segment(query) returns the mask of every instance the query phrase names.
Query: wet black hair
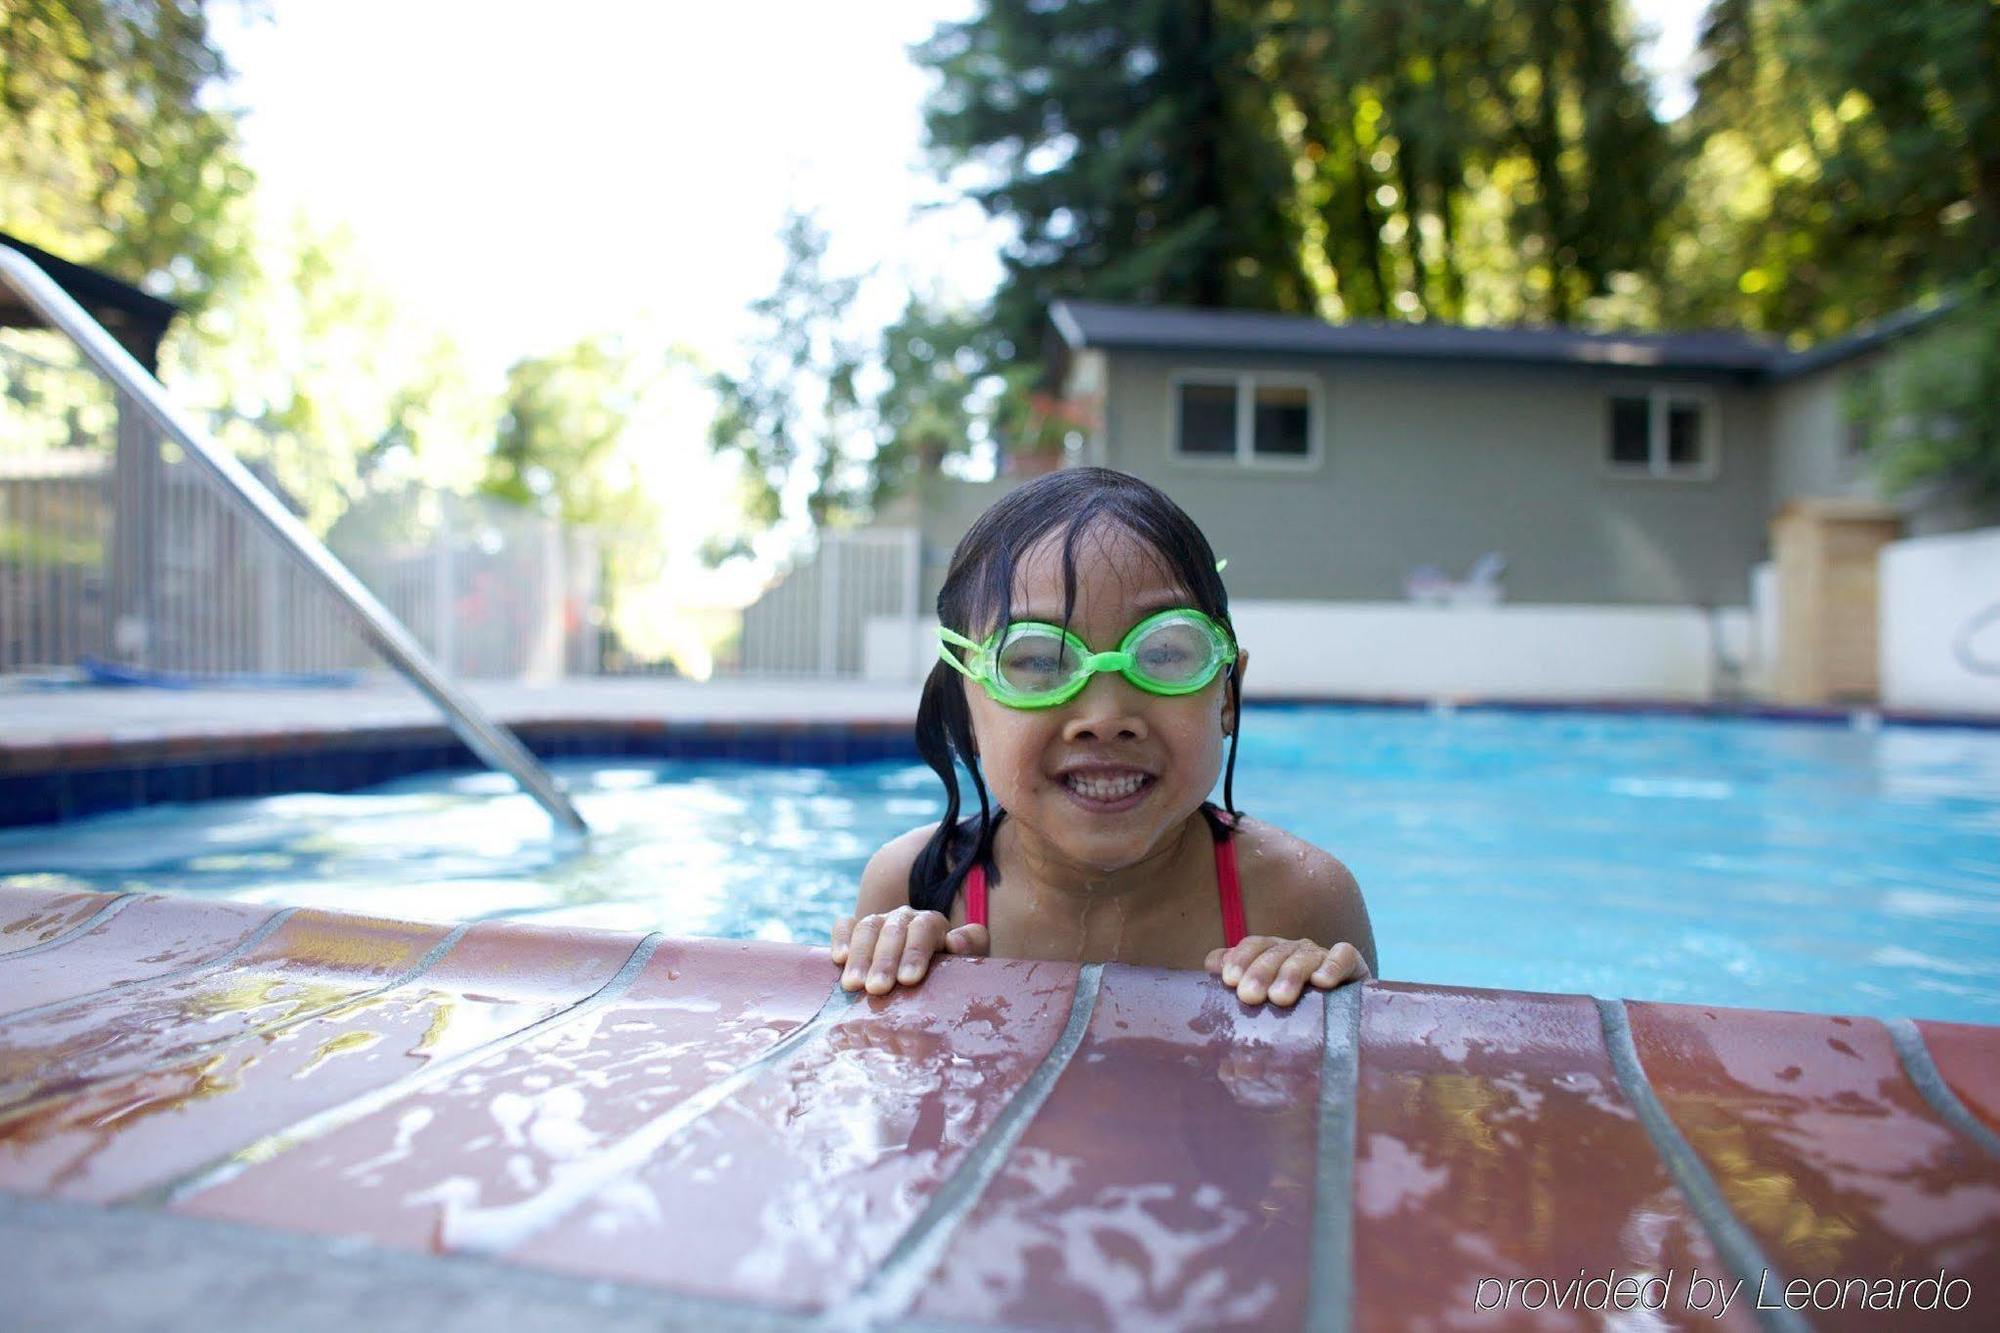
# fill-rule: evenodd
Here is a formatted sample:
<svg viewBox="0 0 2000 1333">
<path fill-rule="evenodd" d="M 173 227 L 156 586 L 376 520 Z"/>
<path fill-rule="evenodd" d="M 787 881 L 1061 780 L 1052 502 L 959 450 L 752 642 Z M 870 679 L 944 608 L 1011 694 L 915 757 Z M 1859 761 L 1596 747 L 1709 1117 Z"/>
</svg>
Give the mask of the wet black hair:
<svg viewBox="0 0 2000 1333">
<path fill-rule="evenodd" d="M 1012 594 L 1018 560 L 1051 532 L 1062 532 L 1063 624 L 1067 628 L 1076 597 L 1076 549 L 1081 536 L 1100 525 L 1121 529 L 1152 548 L 1200 609 L 1235 636 L 1213 549 L 1193 520 L 1163 492 L 1139 478 L 1109 469 L 1082 466 L 1050 472 L 1006 494 L 975 521 L 954 551 L 935 606 L 941 625 L 975 639 L 1012 620 Z M 990 861 L 994 835 L 1005 812 L 992 805 L 980 769 L 962 675 L 941 659 L 933 667 L 922 692 L 914 733 L 920 755 L 944 782 L 947 804 L 943 820 L 911 865 L 908 900 L 916 909 L 948 912 L 972 866 Z M 1241 687 L 1233 660 L 1226 669 L 1233 716 L 1222 803 L 1234 821 L 1233 776 L 1241 717 Z M 961 800 L 957 768 L 962 763 L 978 796 L 979 814 L 960 820 Z M 1228 836 L 1229 826 L 1209 815 L 1211 830 L 1219 840 Z"/>
</svg>

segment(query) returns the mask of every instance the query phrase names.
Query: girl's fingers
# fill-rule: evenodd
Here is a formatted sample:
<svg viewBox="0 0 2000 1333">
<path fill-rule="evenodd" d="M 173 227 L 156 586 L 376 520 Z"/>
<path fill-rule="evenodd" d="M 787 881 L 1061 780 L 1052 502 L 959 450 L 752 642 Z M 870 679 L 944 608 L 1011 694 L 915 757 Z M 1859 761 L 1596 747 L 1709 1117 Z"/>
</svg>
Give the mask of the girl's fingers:
<svg viewBox="0 0 2000 1333">
<path fill-rule="evenodd" d="M 945 937 L 945 947 L 953 955 L 983 957 L 988 956 L 990 951 L 990 938 L 988 926 L 981 924 L 969 924 L 949 931 Z"/>
<path fill-rule="evenodd" d="M 1324 953 L 1317 946 L 1302 944 L 1282 962 L 1266 996 L 1270 1003 L 1287 1008 L 1299 999 L 1306 988 L 1309 977 L 1316 976 L 1318 969 L 1323 968 Z"/>
<path fill-rule="evenodd" d="M 1285 942 L 1272 937 L 1252 935 L 1247 937 L 1226 951 L 1222 960 L 1221 977 L 1223 984 L 1233 988 L 1240 982 L 1245 971 L 1268 947 Z"/>
<path fill-rule="evenodd" d="M 1311 976 L 1312 985 L 1324 989 L 1333 988 L 1349 980 L 1366 980 L 1372 975 L 1365 960 L 1352 944 L 1342 942 L 1333 946 Z"/>
<path fill-rule="evenodd" d="M 868 962 L 873 958 L 876 942 L 883 918 L 878 915 L 869 915 L 858 920 L 852 928 L 841 983 L 844 990 L 857 990 L 863 985 Z"/>
<path fill-rule="evenodd" d="M 1220 972 L 1227 950 L 1218 948 L 1210 951 L 1206 958 L 1204 966 L 1207 972 L 1211 974 L 1216 974 Z"/>
<path fill-rule="evenodd" d="M 915 913 L 904 907 L 884 915 L 882 927 L 877 937 L 865 984 L 866 990 L 871 994 L 884 994 L 893 989 L 896 979 L 896 972 L 904 950 L 910 923 Z"/>
<path fill-rule="evenodd" d="M 864 989 L 871 994 L 886 994 L 898 985 L 915 985 L 927 975 L 932 958 L 941 951 L 970 956 L 987 956 L 990 946 L 987 927 L 974 924 L 950 930 L 948 919 L 940 913 L 901 907 L 890 912 L 837 920 L 833 930 L 834 962 L 845 965 L 840 985 L 846 990 Z"/>
<path fill-rule="evenodd" d="M 1284 962 L 1305 943 L 1300 941 L 1275 941 L 1268 945 L 1259 956 L 1244 970 L 1236 988 L 1239 999 L 1248 1004 L 1262 1003 L 1267 997 L 1271 986 Z"/>
<path fill-rule="evenodd" d="M 943 945 L 948 922 L 941 914 L 932 911 L 918 913 L 911 923 L 897 968 L 896 979 L 899 984 L 913 985 L 921 981 L 926 974 L 932 957 Z"/>
</svg>

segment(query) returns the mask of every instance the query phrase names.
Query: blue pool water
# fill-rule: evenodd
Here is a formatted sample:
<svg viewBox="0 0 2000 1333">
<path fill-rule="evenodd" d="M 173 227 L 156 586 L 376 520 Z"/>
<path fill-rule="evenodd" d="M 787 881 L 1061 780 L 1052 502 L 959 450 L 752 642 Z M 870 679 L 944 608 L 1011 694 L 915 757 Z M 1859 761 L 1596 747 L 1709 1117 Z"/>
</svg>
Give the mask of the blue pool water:
<svg viewBox="0 0 2000 1333">
<path fill-rule="evenodd" d="M 1238 805 L 1336 852 L 1353 869 L 1369 900 L 1384 974 L 1395 979 L 1788 1009 L 2000 1023 L 2000 732 L 1619 716 L 1270 707 L 1249 709 L 1238 770 Z M 504 917 L 675 933 L 817 941 L 852 900 L 860 867 L 882 840 L 941 813 L 937 780 L 918 764 L 785 768 L 703 761 L 612 761 L 561 766 L 596 834 L 583 848 L 551 843 L 544 818 L 500 776 L 447 774 L 342 796 L 305 794 L 152 809 L 0 834 L 0 881 L 175 891 L 433 919 Z"/>
</svg>

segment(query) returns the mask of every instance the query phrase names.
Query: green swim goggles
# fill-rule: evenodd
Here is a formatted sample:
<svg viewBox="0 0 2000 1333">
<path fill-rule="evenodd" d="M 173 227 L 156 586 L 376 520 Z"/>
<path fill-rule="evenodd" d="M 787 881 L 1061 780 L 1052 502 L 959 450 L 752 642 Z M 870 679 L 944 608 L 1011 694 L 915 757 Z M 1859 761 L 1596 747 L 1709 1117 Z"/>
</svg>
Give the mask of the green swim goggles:
<svg viewBox="0 0 2000 1333">
<path fill-rule="evenodd" d="M 954 668 L 981 685 L 995 702 L 1017 709 L 1053 708 L 1074 699 L 1098 671 L 1117 671 L 1140 690 L 1163 696 L 1187 695 L 1205 688 L 1224 668 L 1233 665 L 1238 650 L 1228 630 L 1206 614 L 1190 607 L 1159 611 L 1140 622 L 1124 638 L 1116 651 L 1093 653 L 1078 636 L 1050 623 L 1015 621 L 980 643 L 940 626 L 940 657 Z M 954 645 L 967 651 L 963 662 L 950 651 Z"/>
</svg>

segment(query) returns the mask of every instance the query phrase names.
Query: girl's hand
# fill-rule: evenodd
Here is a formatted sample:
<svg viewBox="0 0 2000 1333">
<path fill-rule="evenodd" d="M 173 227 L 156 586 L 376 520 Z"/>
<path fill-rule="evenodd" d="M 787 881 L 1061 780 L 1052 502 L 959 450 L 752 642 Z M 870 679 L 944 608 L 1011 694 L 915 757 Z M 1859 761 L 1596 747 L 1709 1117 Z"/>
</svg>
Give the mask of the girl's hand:
<svg viewBox="0 0 2000 1333">
<path fill-rule="evenodd" d="M 1325 948 L 1309 940 L 1293 940 L 1267 936 L 1248 936 L 1231 949 L 1215 949 L 1207 956 L 1206 967 L 1211 974 L 1219 974 L 1223 984 L 1236 990 L 1238 998 L 1246 1004 L 1270 1003 L 1287 1008 L 1301 997 L 1307 982 L 1320 989 L 1332 989 L 1346 982 L 1367 979 L 1372 975 L 1358 949 L 1345 942 Z"/>
<path fill-rule="evenodd" d="M 831 959 L 837 965 L 845 965 L 840 985 L 850 991 L 864 987 L 871 994 L 886 994 L 899 983 L 911 987 L 925 977 L 934 954 L 942 950 L 956 955 L 986 956 L 991 945 L 987 926 L 970 924 L 953 929 L 943 914 L 902 906 L 887 912 L 837 920 L 832 928 Z"/>
</svg>

